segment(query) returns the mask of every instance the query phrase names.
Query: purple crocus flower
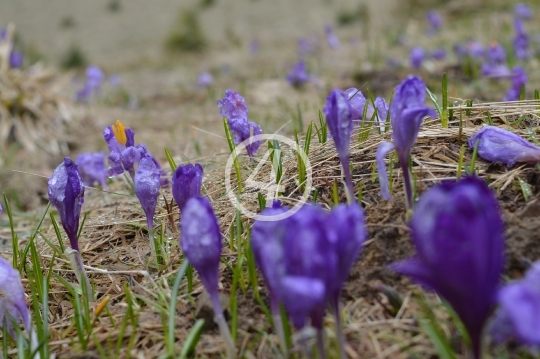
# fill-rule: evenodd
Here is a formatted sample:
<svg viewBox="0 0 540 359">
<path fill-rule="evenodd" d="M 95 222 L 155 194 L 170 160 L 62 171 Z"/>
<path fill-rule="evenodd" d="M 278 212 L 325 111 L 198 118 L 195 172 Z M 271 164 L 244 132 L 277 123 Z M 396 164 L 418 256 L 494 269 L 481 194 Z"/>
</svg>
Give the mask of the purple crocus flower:
<svg viewBox="0 0 540 359">
<path fill-rule="evenodd" d="M 468 50 L 467 46 L 464 45 L 459 43 L 457 43 L 453 45 L 453 51 L 457 58 L 460 63 L 467 55 L 468 57 Z"/>
<path fill-rule="evenodd" d="M 514 21 L 514 26 L 516 34 L 513 40 L 513 44 L 516 57 L 520 60 L 525 60 L 530 56 L 529 41 L 528 35 L 526 33 L 523 25 L 520 19 L 516 18 Z"/>
<path fill-rule="evenodd" d="M 439 31 L 442 25 L 442 19 L 440 15 L 437 11 L 433 10 L 430 10 L 427 14 L 426 18 L 429 24 L 429 27 L 427 31 L 428 34 L 434 34 Z"/>
<path fill-rule="evenodd" d="M 507 92 L 505 96 L 504 101 L 516 101 L 520 99 L 521 88 L 527 83 L 527 75 L 525 71 L 522 67 L 516 66 L 512 71 L 511 77 L 512 79 L 512 84 L 510 88 Z"/>
<path fill-rule="evenodd" d="M 488 48 L 487 53 L 487 62 L 492 65 L 496 65 L 505 64 L 506 62 L 506 52 L 500 43 L 496 42 L 492 42 Z"/>
<path fill-rule="evenodd" d="M 17 337 L 14 330 L 14 321 L 16 326 L 21 318 L 28 333 L 31 331 L 31 318 L 26 304 L 24 292 L 19 272 L 12 267 L 4 258 L 0 257 L 0 291 L 3 295 L 0 299 L 0 326 L 4 327 L 15 341 Z"/>
<path fill-rule="evenodd" d="M 514 10 L 516 16 L 523 19 L 531 19 L 534 15 L 532 10 L 530 6 L 526 4 L 522 3 L 519 3 L 515 5 Z"/>
<path fill-rule="evenodd" d="M 223 310 L 219 299 L 218 286 L 219 266 L 222 247 L 222 242 L 220 230 L 217 219 L 210 203 L 205 197 L 197 196 L 189 199 L 186 204 L 182 212 L 180 245 L 189 262 L 198 273 L 203 284 L 210 297 L 214 309 L 215 317 L 214 319 L 218 325 L 223 336 L 227 343 L 229 352 L 229 357 L 234 354 L 235 348 L 223 314 Z"/>
<path fill-rule="evenodd" d="M 482 329 L 495 303 L 500 276 L 502 274 L 504 246 L 503 241 L 503 226 L 496 197 L 483 180 L 473 177 L 469 177 L 456 183 L 447 182 L 431 188 L 423 194 L 418 203 L 410 223 L 413 241 L 418 252 L 415 257 L 392 265 L 392 269 L 408 276 L 422 285 L 435 291 L 449 303 L 461 319 L 469 334 L 473 346 L 474 358 L 480 358 Z"/>
<path fill-rule="evenodd" d="M 446 55 L 446 50 L 443 48 L 439 48 L 435 50 L 430 54 L 430 55 L 432 59 L 440 61 L 446 59 L 447 53 Z"/>
<path fill-rule="evenodd" d="M 331 25 L 326 25 L 325 28 L 325 33 L 328 45 L 333 49 L 338 49 L 340 45 L 340 41 L 339 40 L 335 34 Z"/>
<path fill-rule="evenodd" d="M 226 90 L 224 98 L 217 101 L 218 108 L 221 116 L 226 117 L 233 136 L 234 143 L 238 144 L 254 136 L 262 134 L 262 130 L 257 123 L 248 121 L 248 111 L 245 100 L 240 94 L 232 90 Z M 256 153 L 262 141 L 251 141 L 246 147 L 249 156 L 253 157 Z"/>
<path fill-rule="evenodd" d="M 12 51 L 9 58 L 10 68 L 18 68 L 22 67 L 23 63 L 23 57 L 22 53 L 16 51 Z"/>
<path fill-rule="evenodd" d="M 483 46 L 480 42 L 472 40 L 467 43 L 467 47 L 468 51 L 467 53 L 471 58 L 475 60 L 479 60 L 483 58 L 485 54 L 485 50 Z"/>
<path fill-rule="evenodd" d="M 89 66 L 85 72 L 86 78 L 85 82 L 83 86 L 76 94 L 77 101 L 81 102 L 90 100 L 100 92 L 101 90 L 102 83 L 105 78 L 103 71 L 97 66 Z"/>
<path fill-rule="evenodd" d="M 481 68 L 481 72 L 483 76 L 485 76 L 497 78 L 508 77 L 512 74 L 507 65 L 503 64 L 497 65 L 493 65 L 488 63 L 484 63 Z"/>
<path fill-rule="evenodd" d="M 396 87 L 394 98 L 390 110 L 390 115 L 394 142 L 382 142 L 377 149 L 376 158 L 382 197 L 389 200 L 391 197 L 388 187 L 388 181 L 384 159 L 385 155 L 389 152 L 395 149 L 397 151 L 400 165 L 402 169 L 408 208 L 412 208 L 413 202 L 412 183 L 411 185 L 408 163 L 411 150 L 416 140 L 420 126 L 425 116 L 435 117 L 435 110 L 424 105 L 426 93 L 426 87 L 424 83 L 420 78 L 414 76 L 410 76 Z"/>
<path fill-rule="evenodd" d="M 347 186 L 347 197 L 350 203 L 354 197 L 354 193 L 349 164 L 349 151 L 350 139 L 352 131 L 352 110 L 349 101 L 349 96 L 345 93 L 338 89 L 334 89 L 330 93 L 327 98 L 324 110 L 327 125 L 334 141 L 340 162 L 341 162 Z"/>
<path fill-rule="evenodd" d="M 153 240 L 153 221 L 160 189 L 160 172 L 151 156 L 146 154 L 141 158 L 134 177 L 134 191 L 139 200 L 147 219 L 147 223 L 152 250 L 155 251 Z"/>
<path fill-rule="evenodd" d="M 189 199 L 200 195 L 203 177 L 203 167 L 197 163 L 195 164 L 187 164 L 178 166 L 173 175 L 172 180 L 172 194 L 180 210 L 182 210 Z"/>
<path fill-rule="evenodd" d="M 425 58 L 425 51 L 420 47 L 415 47 L 411 50 L 410 55 L 410 57 L 411 65 L 414 69 L 419 70 Z"/>
<path fill-rule="evenodd" d="M 71 159 L 66 157 L 62 163 L 54 171 L 48 182 L 48 196 L 51 203 L 55 206 L 59 213 L 62 225 L 69 238 L 72 249 L 79 251 L 77 234 L 79 227 L 79 222 L 82 205 L 84 201 L 84 185 L 82 177 L 76 164 Z"/>
<path fill-rule="evenodd" d="M 355 121 L 362 120 L 363 113 L 366 102 L 366 98 L 364 96 L 361 91 L 356 88 L 350 88 L 343 91 L 347 97 L 349 101 L 351 112 L 352 120 Z"/>
<path fill-rule="evenodd" d="M 378 122 L 380 130 L 384 133 L 386 130 L 386 122 L 388 115 L 388 106 L 384 98 L 381 97 L 377 97 L 374 102 L 375 107 L 376 111 L 376 115 Z"/>
<path fill-rule="evenodd" d="M 535 163 L 540 162 L 540 147 L 537 146 L 525 140 L 521 137 L 511 132 L 495 126 L 485 126 L 469 138 L 469 146 L 473 149 L 478 141 L 478 154 L 486 160 L 493 162 L 501 162 L 508 166 L 512 166 L 517 162 Z"/>
<path fill-rule="evenodd" d="M 88 186 L 93 186 L 95 182 L 98 182 L 102 188 L 107 189 L 107 169 L 105 165 L 105 154 L 102 152 L 97 152 L 95 153 L 83 153 L 78 156 L 76 160 L 76 163 L 80 170 L 83 176 L 85 184 Z"/>
<path fill-rule="evenodd" d="M 214 80 L 211 74 L 207 72 L 204 72 L 200 74 L 197 81 L 199 87 L 204 88 L 211 86 L 213 84 Z"/>
<path fill-rule="evenodd" d="M 511 283 L 501 288 L 498 294 L 498 300 L 500 307 L 495 317 L 494 323 L 490 333 L 498 343 L 510 338 L 515 338 L 520 342 L 526 345 L 540 347 L 540 261 L 536 261 L 527 272 L 525 276 L 522 280 Z"/>
<path fill-rule="evenodd" d="M 303 87 L 306 83 L 312 81 L 311 75 L 307 72 L 307 66 L 306 62 L 301 60 L 293 66 L 291 70 L 287 76 L 287 80 L 290 84 L 290 85 L 294 87 L 299 88 Z"/>
</svg>

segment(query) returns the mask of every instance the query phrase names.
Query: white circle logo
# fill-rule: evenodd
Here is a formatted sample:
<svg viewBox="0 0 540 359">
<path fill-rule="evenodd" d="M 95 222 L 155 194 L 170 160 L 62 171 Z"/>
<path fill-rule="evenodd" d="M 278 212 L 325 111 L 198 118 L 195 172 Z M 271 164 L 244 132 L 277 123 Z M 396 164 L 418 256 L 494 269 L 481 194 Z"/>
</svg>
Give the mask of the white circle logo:
<svg viewBox="0 0 540 359">
<path fill-rule="evenodd" d="M 251 137 L 238 144 L 227 160 L 225 171 L 225 184 L 228 197 L 235 207 L 244 215 L 249 218 L 254 218 L 260 221 L 278 221 L 289 217 L 299 210 L 308 200 L 312 185 L 312 169 L 308 158 L 303 148 L 294 141 L 284 136 L 276 134 L 259 134 Z M 239 199 L 243 193 L 235 193 L 239 188 L 231 186 L 231 181 L 237 181 L 231 176 L 232 170 L 235 165 L 235 158 L 250 145 L 258 141 L 265 142 L 269 141 L 272 145 L 265 153 L 260 160 L 253 158 L 258 162 L 247 179 L 243 182 L 244 191 L 254 188 L 257 192 L 262 193 L 266 200 L 266 207 L 272 207 L 273 201 L 278 199 L 279 195 L 284 188 L 281 182 L 284 174 L 285 168 L 281 165 L 284 158 L 284 146 L 289 148 L 291 152 L 296 152 L 296 156 L 299 162 L 297 168 L 305 168 L 305 178 L 303 183 L 296 183 L 301 187 L 303 184 L 304 190 L 299 201 L 291 208 L 281 213 L 273 215 L 261 215 L 250 210 L 243 205 Z M 267 182 L 256 179 L 257 175 L 267 162 L 271 167 L 270 177 Z M 299 174 L 297 173 L 294 177 L 299 181 Z"/>
</svg>

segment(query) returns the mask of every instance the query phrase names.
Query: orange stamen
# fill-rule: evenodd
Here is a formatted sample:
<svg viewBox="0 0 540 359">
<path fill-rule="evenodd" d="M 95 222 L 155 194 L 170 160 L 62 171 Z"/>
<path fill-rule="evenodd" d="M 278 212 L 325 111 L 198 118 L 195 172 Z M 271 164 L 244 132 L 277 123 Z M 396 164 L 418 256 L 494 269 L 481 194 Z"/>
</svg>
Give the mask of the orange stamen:
<svg viewBox="0 0 540 359">
<path fill-rule="evenodd" d="M 125 145 L 127 141 L 127 138 L 125 132 L 125 127 L 118 119 L 116 123 L 116 124 L 112 126 L 113 132 L 117 140 L 120 144 Z"/>
</svg>

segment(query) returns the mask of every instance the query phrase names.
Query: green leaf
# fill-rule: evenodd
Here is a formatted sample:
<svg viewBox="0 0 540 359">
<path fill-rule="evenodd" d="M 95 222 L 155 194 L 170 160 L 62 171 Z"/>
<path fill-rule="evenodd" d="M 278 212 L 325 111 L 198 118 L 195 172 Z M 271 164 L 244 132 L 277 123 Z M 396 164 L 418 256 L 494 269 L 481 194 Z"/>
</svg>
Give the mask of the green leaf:
<svg viewBox="0 0 540 359">
<path fill-rule="evenodd" d="M 442 119 L 442 110 L 438 102 L 436 95 L 428 89 L 426 85 L 426 90 L 436 109 L 438 113 L 440 119 Z"/>
<path fill-rule="evenodd" d="M 435 314 L 424 296 L 421 295 L 418 299 L 419 306 L 423 316 L 419 321 L 420 326 L 429 338 L 434 346 L 440 358 L 445 359 L 456 359 L 456 356 L 447 338 L 446 338 L 442 329 L 439 325 Z"/>
<path fill-rule="evenodd" d="M 198 319 L 194 325 L 191 329 L 189 334 L 183 346 L 180 354 L 180 358 L 184 359 L 192 355 L 199 340 L 201 335 L 204 328 L 204 319 Z"/>
<path fill-rule="evenodd" d="M 531 197 L 533 193 L 530 185 L 519 177 L 518 176 L 518 181 L 520 185 L 523 196 L 526 202 Z"/>
<path fill-rule="evenodd" d="M 168 148 L 166 147 L 164 147 L 165 154 L 168 162 L 173 173 L 177 168 L 177 166 L 174 159 L 171 154 Z"/>
</svg>

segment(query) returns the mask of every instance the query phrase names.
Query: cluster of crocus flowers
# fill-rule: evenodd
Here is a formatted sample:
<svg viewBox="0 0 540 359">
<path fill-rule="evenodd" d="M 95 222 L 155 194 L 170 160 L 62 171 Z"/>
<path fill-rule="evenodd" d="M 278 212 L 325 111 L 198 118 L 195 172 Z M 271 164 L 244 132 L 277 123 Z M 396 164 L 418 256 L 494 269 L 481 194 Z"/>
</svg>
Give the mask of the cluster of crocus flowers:
<svg viewBox="0 0 540 359">
<path fill-rule="evenodd" d="M 200 196 L 196 196 L 189 199 L 185 204 L 182 210 L 180 244 L 183 251 L 189 262 L 196 270 L 205 288 L 209 295 L 215 314 L 214 320 L 217 324 L 224 339 L 227 345 L 227 358 L 234 358 L 236 354 L 235 346 L 224 316 L 222 307 L 219 298 L 218 286 L 219 276 L 219 266 L 222 247 L 222 238 L 218 222 L 211 205 L 207 198 Z"/>
<path fill-rule="evenodd" d="M 103 189 L 107 189 L 107 169 L 105 163 L 105 154 L 102 152 L 96 152 L 94 153 L 83 153 L 78 156 L 76 160 L 76 163 L 80 171 L 83 176 L 85 185 L 89 186 L 93 186 L 95 182 L 99 183 Z"/>
<path fill-rule="evenodd" d="M 69 158 L 64 158 L 64 162 L 56 168 L 48 181 L 48 196 L 50 201 L 56 208 L 60 216 L 61 223 L 69 239 L 71 248 L 66 250 L 77 278 L 81 285 L 86 285 L 87 293 L 90 299 L 92 299 L 90 283 L 86 274 L 79 251 L 78 238 L 78 233 L 81 209 L 84 202 L 84 185 L 83 180 L 77 165 Z"/>
<path fill-rule="evenodd" d="M 450 304 L 460 318 L 468 332 L 476 359 L 481 358 L 481 342 L 483 329 L 496 301 L 500 278 L 503 268 L 504 243 L 503 238 L 503 225 L 495 195 L 480 178 L 470 177 L 458 182 L 441 184 L 430 189 L 421 196 L 410 223 L 413 239 L 417 252 L 413 258 L 392 265 L 393 269 L 408 276 L 425 287 L 433 290 Z"/>
<path fill-rule="evenodd" d="M 251 140 L 251 137 L 262 134 L 262 130 L 260 126 L 254 122 L 248 121 L 248 109 L 244 98 L 238 93 L 230 89 L 225 91 L 225 97 L 217 101 L 218 109 L 221 115 L 227 119 L 228 124 L 233 136 L 234 143 L 238 144 L 249 139 L 249 143 L 245 146 L 249 156 L 253 158 L 261 144 L 261 140 Z"/>
<path fill-rule="evenodd" d="M 469 145 L 472 149 L 478 146 L 478 152 L 479 156 L 486 160 L 493 162 L 501 162 L 508 166 L 512 166 L 516 163 L 522 162 L 529 163 L 535 163 L 540 162 L 540 147 L 528 142 L 518 135 L 502 128 L 494 126 L 485 126 L 468 139 Z"/>
<path fill-rule="evenodd" d="M 386 154 L 395 149 L 397 152 L 399 163 L 402 170 L 404 184 L 407 201 L 406 202 L 409 209 L 413 208 L 414 197 L 409 168 L 409 159 L 410 153 L 415 142 L 423 119 L 428 116 L 435 117 L 435 110 L 424 105 L 426 93 L 426 87 L 423 81 L 416 76 L 410 76 L 396 87 L 394 97 L 390 109 L 390 114 L 393 142 L 382 142 L 377 149 L 376 158 L 377 167 L 381 189 L 381 193 L 384 199 L 391 199 L 388 184 L 388 178 L 384 158 Z"/>
<path fill-rule="evenodd" d="M 498 297 L 499 309 L 496 314 L 491 330 L 491 335 L 496 342 L 501 342 L 505 340 L 512 339 L 531 347 L 540 347 L 540 261 L 537 261 L 531 266 L 522 280 L 516 281 L 506 285 L 499 290 Z"/>
<path fill-rule="evenodd" d="M 350 204 L 341 204 L 333 208 L 332 212 L 327 213 L 316 205 L 305 205 L 290 217 L 273 221 L 289 209 L 275 202 L 272 208 L 265 209 L 256 220 L 251 233 L 251 245 L 256 263 L 266 281 L 270 294 L 271 307 L 278 333 L 281 333 L 278 304 L 283 304 L 294 326 L 300 330 L 309 324 L 317 330 L 319 353 L 324 358 L 323 320 L 326 308 L 330 307 L 336 318 L 340 351 L 344 346 L 344 339 L 341 333 L 339 306 L 340 291 L 361 250 L 362 245 L 367 235 L 365 227 L 363 210 L 357 202 Z M 341 357 L 345 356 L 341 350 Z"/>
</svg>

